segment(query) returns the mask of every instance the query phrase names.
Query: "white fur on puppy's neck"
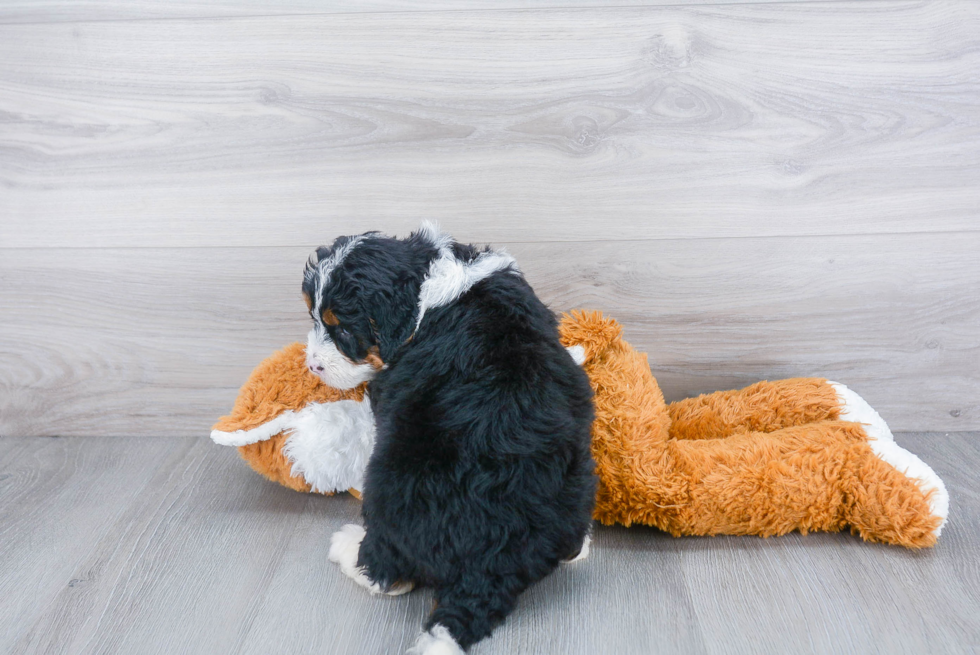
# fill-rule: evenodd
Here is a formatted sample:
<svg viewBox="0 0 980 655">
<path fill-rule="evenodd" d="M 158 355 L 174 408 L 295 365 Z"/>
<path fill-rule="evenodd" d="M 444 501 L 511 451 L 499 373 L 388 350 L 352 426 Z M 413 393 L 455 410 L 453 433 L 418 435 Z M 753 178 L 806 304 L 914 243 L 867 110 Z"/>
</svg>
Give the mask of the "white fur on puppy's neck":
<svg viewBox="0 0 980 655">
<path fill-rule="evenodd" d="M 482 252 L 473 261 L 463 261 L 456 258 L 451 249 L 454 241 L 450 235 L 440 232 L 437 225 L 429 221 L 423 221 L 418 233 L 439 250 L 439 255 L 430 263 L 428 272 L 419 292 L 417 319 L 415 329 L 417 330 L 427 310 L 448 305 L 467 292 L 472 286 L 496 272 L 510 268 L 516 274 L 521 274 L 513 257 L 504 252 Z"/>
</svg>

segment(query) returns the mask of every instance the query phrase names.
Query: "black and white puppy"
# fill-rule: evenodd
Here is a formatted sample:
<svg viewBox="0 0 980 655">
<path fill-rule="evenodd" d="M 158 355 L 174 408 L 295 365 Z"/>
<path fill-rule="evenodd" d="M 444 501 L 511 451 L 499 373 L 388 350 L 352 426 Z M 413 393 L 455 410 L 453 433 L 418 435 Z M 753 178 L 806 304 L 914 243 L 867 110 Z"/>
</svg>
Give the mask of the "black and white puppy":
<svg viewBox="0 0 980 655">
<path fill-rule="evenodd" d="M 375 447 L 367 466 L 362 503 L 364 527 L 349 525 L 333 536 L 330 558 L 359 583 L 377 593 L 403 593 L 418 584 L 435 588 L 436 605 L 412 653 L 458 653 L 484 637 L 511 611 L 521 591 L 584 550 L 597 487 L 590 450 L 590 428 L 593 418 L 592 395 L 587 376 L 560 344 L 555 317 L 536 296 L 509 255 L 458 243 L 425 224 L 405 240 L 374 233 L 336 239 L 331 247 L 319 247 L 306 268 L 303 289 L 314 322 L 307 351 L 309 367 L 329 385 L 348 389 L 366 380 L 377 431 Z"/>
</svg>

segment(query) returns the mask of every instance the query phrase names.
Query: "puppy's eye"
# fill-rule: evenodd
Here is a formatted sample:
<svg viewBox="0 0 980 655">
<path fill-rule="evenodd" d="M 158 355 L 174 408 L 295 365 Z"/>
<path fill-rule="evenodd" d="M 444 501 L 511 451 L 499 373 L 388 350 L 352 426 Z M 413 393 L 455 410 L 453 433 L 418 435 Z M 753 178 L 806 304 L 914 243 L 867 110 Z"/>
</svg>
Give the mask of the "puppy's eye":
<svg viewBox="0 0 980 655">
<path fill-rule="evenodd" d="M 350 336 L 350 334 L 346 329 L 342 327 L 338 327 L 337 330 L 337 335 L 340 337 L 345 337 L 345 338 Z"/>
</svg>

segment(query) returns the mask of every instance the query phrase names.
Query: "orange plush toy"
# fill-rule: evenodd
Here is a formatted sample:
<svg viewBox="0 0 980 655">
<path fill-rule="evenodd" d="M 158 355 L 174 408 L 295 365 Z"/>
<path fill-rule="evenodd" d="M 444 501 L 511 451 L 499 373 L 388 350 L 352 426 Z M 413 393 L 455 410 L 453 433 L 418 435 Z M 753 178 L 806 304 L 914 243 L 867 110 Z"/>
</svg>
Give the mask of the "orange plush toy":
<svg viewBox="0 0 980 655">
<path fill-rule="evenodd" d="M 307 369 L 304 344 L 294 343 L 264 360 L 252 373 L 241 389 L 231 414 L 221 418 L 210 435 L 217 444 L 237 446 L 242 457 L 259 473 L 271 480 L 298 491 L 329 494 L 348 490 L 359 497 L 365 468 L 374 443 L 374 420 L 364 392 L 366 384 L 345 392 L 327 386 Z"/>
<path fill-rule="evenodd" d="M 948 495 L 940 478 L 916 456 L 897 445 L 882 418 L 857 395 L 842 385 L 821 379 L 804 378 L 758 383 L 741 390 L 707 394 L 666 405 L 645 357 L 622 339 L 620 324 L 597 313 L 566 314 L 560 326 L 563 344 L 584 349 L 584 366 L 595 392 L 596 415 L 592 448 L 600 479 L 595 516 L 601 523 L 649 524 L 677 536 L 729 534 L 781 535 L 793 531 L 838 531 L 847 526 L 867 540 L 916 548 L 934 545 L 948 513 Z"/>
<path fill-rule="evenodd" d="M 563 317 L 560 328 L 563 343 L 588 372 L 596 397 L 592 449 L 599 479 L 595 518 L 603 523 L 644 524 L 680 535 L 751 534 L 769 536 L 796 531 L 838 531 L 848 526 L 867 540 L 916 548 L 934 545 L 948 513 L 948 495 L 942 482 L 922 460 L 897 445 L 883 420 L 856 394 L 837 383 L 807 378 L 758 383 L 741 390 L 712 393 L 666 405 L 645 356 L 622 340 L 620 324 L 597 313 L 574 312 Z M 238 446 L 243 457 L 262 475 L 296 490 L 326 493 L 359 489 L 374 439 L 374 424 L 362 387 L 344 393 L 327 387 L 306 370 L 302 344 L 294 344 L 262 362 L 243 387 L 232 413 L 216 425 L 211 437 L 220 444 Z"/>
</svg>

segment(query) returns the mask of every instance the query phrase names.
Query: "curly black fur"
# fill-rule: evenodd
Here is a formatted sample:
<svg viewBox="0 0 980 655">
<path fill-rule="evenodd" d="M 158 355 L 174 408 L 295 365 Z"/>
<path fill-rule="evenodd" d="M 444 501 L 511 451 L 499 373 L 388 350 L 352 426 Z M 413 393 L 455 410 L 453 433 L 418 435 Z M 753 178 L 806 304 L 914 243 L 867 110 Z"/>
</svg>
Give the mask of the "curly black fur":
<svg viewBox="0 0 980 655">
<path fill-rule="evenodd" d="M 359 243 L 333 271 L 325 288 L 304 284 L 306 294 L 322 293 L 321 304 L 330 308 L 340 323 L 327 328 L 341 353 L 360 362 L 370 347 L 376 345 L 386 366 L 370 383 L 368 391 L 377 425 L 377 443 L 367 468 L 362 509 L 366 531 L 357 562 L 383 588 L 404 580 L 435 588 L 437 605 L 426 626 L 444 625 L 463 649 L 486 636 L 512 609 L 519 593 L 579 551 L 591 523 L 596 484 L 590 452 L 590 427 L 594 416 L 588 378 L 560 345 L 556 320 L 517 271 L 501 270 L 482 280 L 449 305 L 428 310 L 415 332 L 419 290 L 438 248 L 417 232 L 404 241 L 372 234 Z M 482 250 L 457 244 L 452 247 L 457 260 L 472 261 Z M 340 241 L 317 252 L 321 261 L 346 242 Z"/>
</svg>

